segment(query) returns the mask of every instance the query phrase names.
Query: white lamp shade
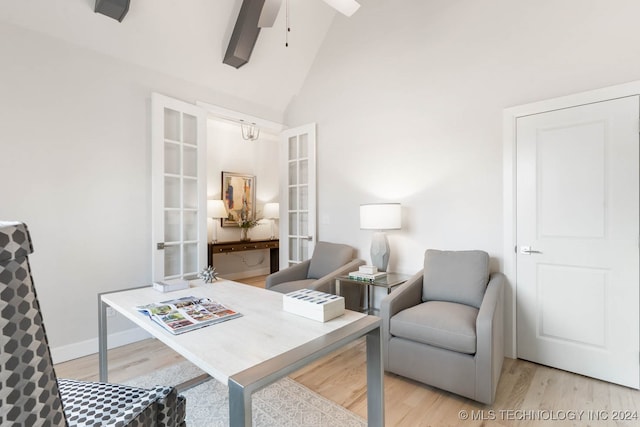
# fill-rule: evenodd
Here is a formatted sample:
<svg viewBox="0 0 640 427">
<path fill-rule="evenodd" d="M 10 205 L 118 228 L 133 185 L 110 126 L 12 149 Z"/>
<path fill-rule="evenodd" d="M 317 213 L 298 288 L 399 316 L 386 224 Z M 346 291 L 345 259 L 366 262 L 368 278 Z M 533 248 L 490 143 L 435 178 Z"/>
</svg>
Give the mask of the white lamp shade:
<svg viewBox="0 0 640 427">
<path fill-rule="evenodd" d="M 267 203 L 264 205 L 263 212 L 263 217 L 266 219 L 278 219 L 279 217 L 279 203 Z"/>
<path fill-rule="evenodd" d="M 360 206 L 360 229 L 386 230 L 401 229 L 401 205 L 398 203 L 383 203 L 381 204 L 365 204 Z"/>
<path fill-rule="evenodd" d="M 207 200 L 207 214 L 209 218 L 214 218 L 218 219 L 223 218 L 227 218 L 228 214 L 223 200 Z"/>
</svg>

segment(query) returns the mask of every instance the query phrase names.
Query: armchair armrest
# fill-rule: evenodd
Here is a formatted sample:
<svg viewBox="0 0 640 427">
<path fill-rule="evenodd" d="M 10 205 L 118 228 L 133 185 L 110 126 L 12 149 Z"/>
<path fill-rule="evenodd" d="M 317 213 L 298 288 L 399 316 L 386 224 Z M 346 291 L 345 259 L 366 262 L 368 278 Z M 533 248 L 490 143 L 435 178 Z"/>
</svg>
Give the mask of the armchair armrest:
<svg viewBox="0 0 640 427">
<path fill-rule="evenodd" d="M 423 269 L 418 272 L 401 285 L 397 287 L 388 295 L 382 300 L 380 312 L 381 317 L 385 318 L 389 318 L 401 311 L 416 305 L 422 302 Z"/>
<path fill-rule="evenodd" d="M 310 260 L 307 260 L 300 263 L 271 274 L 266 277 L 265 282 L 265 288 L 268 289 L 272 287 L 281 283 L 289 282 L 293 281 L 306 279 L 310 263 Z"/>
<path fill-rule="evenodd" d="M 339 276 L 346 275 L 350 272 L 357 270 L 359 266 L 365 264 L 364 260 L 359 259 L 355 259 L 350 262 L 344 265 L 312 283 L 309 288 L 323 292 L 335 294 L 335 278 Z"/>
<path fill-rule="evenodd" d="M 493 402 L 504 358 L 504 306 L 503 297 L 505 277 L 502 273 L 492 273 L 476 320 L 477 347 L 476 356 L 476 392 L 477 400 L 484 403 L 489 403 Z"/>
</svg>

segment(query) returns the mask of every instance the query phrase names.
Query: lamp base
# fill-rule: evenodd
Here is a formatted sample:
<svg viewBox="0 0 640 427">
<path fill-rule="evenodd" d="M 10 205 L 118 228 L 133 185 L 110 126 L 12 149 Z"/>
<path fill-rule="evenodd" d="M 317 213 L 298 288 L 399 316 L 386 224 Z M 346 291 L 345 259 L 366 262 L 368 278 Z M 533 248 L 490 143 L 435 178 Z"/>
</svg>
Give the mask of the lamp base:
<svg viewBox="0 0 640 427">
<path fill-rule="evenodd" d="M 270 240 L 276 240 L 275 233 L 274 227 L 275 229 L 274 220 L 272 219 L 270 219 L 270 231 L 271 235 L 270 236 Z"/>
<path fill-rule="evenodd" d="M 378 268 L 378 271 L 386 272 L 389 260 L 390 250 L 386 233 L 382 232 L 375 232 L 372 237 L 371 248 L 370 252 L 372 264 Z"/>
</svg>

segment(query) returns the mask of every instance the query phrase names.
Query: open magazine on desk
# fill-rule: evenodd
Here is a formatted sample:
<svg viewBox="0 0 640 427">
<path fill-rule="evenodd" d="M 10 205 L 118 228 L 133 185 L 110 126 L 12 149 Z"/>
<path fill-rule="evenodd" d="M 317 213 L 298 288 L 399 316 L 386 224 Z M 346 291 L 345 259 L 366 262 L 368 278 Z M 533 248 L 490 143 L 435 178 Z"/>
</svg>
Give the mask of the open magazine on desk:
<svg viewBox="0 0 640 427">
<path fill-rule="evenodd" d="M 204 298 L 190 296 L 136 307 L 137 310 L 146 315 L 170 332 L 174 334 L 178 334 L 242 316 L 243 315 L 219 303 L 208 298 Z"/>
</svg>

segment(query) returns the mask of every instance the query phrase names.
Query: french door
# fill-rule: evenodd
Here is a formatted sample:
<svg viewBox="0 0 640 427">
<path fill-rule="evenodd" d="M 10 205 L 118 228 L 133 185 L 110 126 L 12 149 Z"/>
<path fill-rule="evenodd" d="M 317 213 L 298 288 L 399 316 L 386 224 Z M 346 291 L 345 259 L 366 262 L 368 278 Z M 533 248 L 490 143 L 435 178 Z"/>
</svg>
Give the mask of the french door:
<svg viewBox="0 0 640 427">
<path fill-rule="evenodd" d="M 517 119 L 516 141 L 517 195 L 517 283 L 516 296 L 518 357 L 524 359 L 635 388 L 640 386 L 639 341 L 639 258 L 638 243 L 639 221 L 639 96 L 630 96 L 521 117 Z"/>
<path fill-rule="evenodd" d="M 280 267 L 285 268 L 311 258 L 316 240 L 316 127 L 315 123 L 287 130 L 281 133 L 280 166 L 281 173 L 280 234 L 280 246 L 281 250 Z"/>
<path fill-rule="evenodd" d="M 158 94 L 153 92 L 152 97 L 152 235 L 153 243 L 152 270 L 153 280 L 180 278 L 192 279 L 206 266 L 207 258 L 206 186 L 206 113 L 200 107 Z"/>
</svg>

